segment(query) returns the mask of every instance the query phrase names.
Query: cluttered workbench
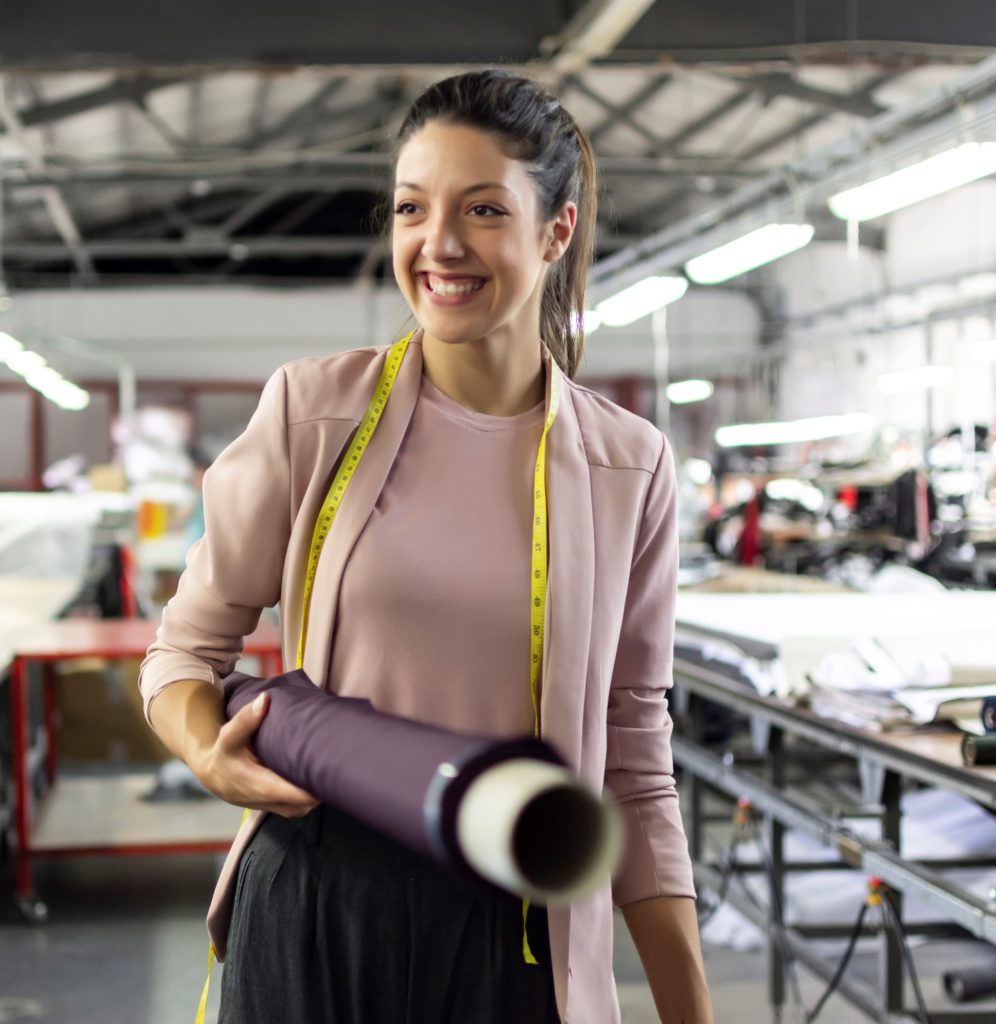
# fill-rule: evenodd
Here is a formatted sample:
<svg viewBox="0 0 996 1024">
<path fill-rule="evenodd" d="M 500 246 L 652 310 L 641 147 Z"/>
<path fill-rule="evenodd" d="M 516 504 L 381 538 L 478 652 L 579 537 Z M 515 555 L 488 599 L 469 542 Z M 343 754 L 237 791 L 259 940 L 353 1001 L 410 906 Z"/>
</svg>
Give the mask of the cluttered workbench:
<svg viewBox="0 0 996 1024">
<path fill-rule="evenodd" d="M 765 932 L 770 952 L 769 996 L 775 1017 L 800 993 L 792 973 L 801 963 L 873 1019 L 958 1024 L 996 1020 L 996 1000 L 967 1005 L 967 993 L 986 994 L 987 976 L 953 970 L 944 974 L 945 1005 L 928 1007 L 911 961 L 909 936 L 971 936 L 992 951 L 991 994 L 996 990 L 996 840 L 996 765 L 966 764 L 962 751 L 966 734 L 988 750 L 996 736 L 985 737 L 979 709 L 986 695 L 996 696 L 996 594 L 976 592 L 924 594 L 815 593 L 689 593 L 679 593 L 674 673 L 675 763 L 682 770 L 689 841 L 700 889 L 730 903 Z M 808 873 L 840 888 L 843 872 L 861 877 L 853 908 L 866 907 L 857 923 L 803 921 L 793 903 L 793 888 Z M 959 801 L 971 809 L 976 846 L 908 847 L 918 807 L 944 807 Z M 826 939 L 872 935 L 880 944 L 876 982 L 839 968 L 842 953 L 826 954 Z M 752 889 L 732 883 L 741 872 L 765 883 Z M 804 858 L 790 855 L 790 833 L 807 852 Z M 710 837 L 721 829 L 725 843 L 718 848 Z M 915 904 L 916 920 L 904 911 Z"/>
<path fill-rule="evenodd" d="M 150 803 L 145 798 L 155 781 L 154 773 L 143 771 L 94 777 L 60 778 L 54 667 L 83 657 L 111 662 L 142 657 L 154 638 L 158 623 L 143 619 L 93 619 L 75 618 L 44 623 L 14 642 L 10 679 L 15 850 L 15 899 L 25 917 L 44 918 L 45 906 L 36 900 L 31 866 L 39 859 L 103 855 L 123 856 L 191 852 L 225 852 L 239 823 L 241 811 L 217 800 L 172 804 Z M 275 626 L 264 621 L 245 641 L 244 654 L 259 657 L 264 674 L 277 674 L 280 666 L 280 636 Z M 32 690 L 40 694 L 41 701 L 32 701 Z M 41 773 L 31 770 L 40 762 L 44 769 Z"/>
</svg>

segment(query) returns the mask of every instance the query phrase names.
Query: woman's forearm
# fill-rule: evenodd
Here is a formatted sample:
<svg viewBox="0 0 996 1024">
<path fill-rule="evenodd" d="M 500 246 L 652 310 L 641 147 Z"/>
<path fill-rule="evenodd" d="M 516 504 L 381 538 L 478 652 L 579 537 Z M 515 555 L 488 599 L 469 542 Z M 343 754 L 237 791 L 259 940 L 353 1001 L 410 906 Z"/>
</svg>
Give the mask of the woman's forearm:
<svg viewBox="0 0 996 1024">
<path fill-rule="evenodd" d="M 707 987 L 699 939 L 695 900 L 682 896 L 661 896 L 627 904 L 621 910 L 642 962 L 655 1003 L 662 1024 L 713 1024 L 713 1015 Z"/>
<path fill-rule="evenodd" d="M 221 695 L 209 682 L 195 680 L 183 680 L 168 685 L 154 697 L 149 714 L 154 729 L 160 739 L 171 752 L 196 770 L 196 761 L 214 745 L 226 720 Z"/>
<path fill-rule="evenodd" d="M 274 812 L 289 817 L 307 814 L 318 802 L 315 798 L 262 765 L 252 749 L 252 739 L 269 706 L 264 694 L 227 721 L 221 694 L 207 681 L 183 680 L 169 685 L 156 696 L 150 708 L 150 718 L 155 730 L 169 750 L 186 762 L 202 784 L 211 792 L 227 802 L 244 807 Z"/>
</svg>

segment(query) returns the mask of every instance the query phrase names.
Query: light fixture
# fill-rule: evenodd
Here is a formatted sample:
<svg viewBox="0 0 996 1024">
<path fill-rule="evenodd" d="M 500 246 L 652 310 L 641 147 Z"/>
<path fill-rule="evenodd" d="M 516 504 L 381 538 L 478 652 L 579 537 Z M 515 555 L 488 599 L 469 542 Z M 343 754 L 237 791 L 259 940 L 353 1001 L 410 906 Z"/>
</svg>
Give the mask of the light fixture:
<svg viewBox="0 0 996 1024">
<path fill-rule="evenodd" d="M 6 362 L 8 357 L 13 354 L 24 350 L 24 345 L 18 340 L 6 332 L 0 332 L 0 362 Z"/>
<path fill-rule="evenodd" d="M 970 358 L 974 361 L 979 362 L 989 362 L 996 361 L 996 338 L 988 340 L 976 341 L 970 344 L 969 349 Z"/>
<path fill-rule="evenodd" d="M 34 389 L 42 393 L 48 388 L 65 380 L 60 373 L 52 367 L 46 365 L 30 371 L 24 375 L 26 383 Z"/>
<path fill-rule="evenodd" d="M 714 385 L 709 380 L 695 379 L 689 379 L 670 383 L 666 389 L 667 399 L 673 404 L 681 405 L 695 403 L 708 399 L 714 392 Z"/>
<path fill-rule="evenodd" d="M 25 349 L 9 353 L 4 360 L 9 369 L 18 374 L 25 377 L 29 374 L 46 366 L 46 360 L 39 353 Z"/>
<path fill-rule="evenodd" d="M 768 482 L 765 486 L 765 494 L 773 500 L 784 500 L 796 502 L 810 511 L 815 513 L 821 509 L 825 503 L 825 498 L 822 491 L 812 483 L 794 478 L 776 478 Z"/>
<path fill-rule="evenodd" d="M 851 221 L 863 221 L 886 214 L 996 172 L 996 142 L 974 142 L 963 144 L 884 176 L 834 195 L 827 201 L 832 213 L 840 219 Z"/>
<path fill-rule="evenodd" d="M 22 342 L 5 332 L 0 332 L 0 360 L 11 370 L 24 378 L 26 383 L 44 397 L 65 410 L 74 411 L 85 409 L 90 403 L 90 394 L 86 390 L 67 380 L 55 369 L 47 365 L 45 358 L 38 353 L 25 348 Z"/>
<path fill-rule="evenodd" d="M 863 413 L 849 413 L 788 421 L 733 425 L 719 428 L 715 433 L 716 443 L 721 447 L 762 446 L 817 441 L 866 432 L 874 428 L 875 420 L 871 415 Z"/>
<path fill-rule="evenodd" d="M 693 458 L 689 458 L 684 461 L 683 467 L 688 478 L 692 483 L 698 486 L 704 486 L 712 480 L 713 476 L 711 464 L 706 459 Z"/>
<path fill-rule="evenodd" d="M 812 240 L 815 229 L 811 224 L 789 223 L 770 223 L 688 261 L 685 270 L 689 278 L 697 284 L 714 284 L 722 282 L 780 258 L 804 247 Z"/>
<path fill-rule="evenodd" d="M 649 276 L 598 303 L 595 311 L 601 318 L 601 322 L 609 326 L 623 326 L 650 314 L 680 299 L 687 292 L 688 282 L 683 276 Z"/>
<path fill-rule="evenodd" d="M 886 394 L 896 394 L 927 389 L 940 386 L 950 381 L 954 374 L 953 368 L 948 365 L 925 365 L 891 372 L 880 375 L 877 382 L 879 390 Z"/>
<path fill-rule="evenodd" d="M 43 392 L 46 397 L 65 411 L 80 411 L 88 407 L 90 403 L 90 396 L 89 392 L 67 380 L 63 380 L 52 385 Z"/>
</svg>

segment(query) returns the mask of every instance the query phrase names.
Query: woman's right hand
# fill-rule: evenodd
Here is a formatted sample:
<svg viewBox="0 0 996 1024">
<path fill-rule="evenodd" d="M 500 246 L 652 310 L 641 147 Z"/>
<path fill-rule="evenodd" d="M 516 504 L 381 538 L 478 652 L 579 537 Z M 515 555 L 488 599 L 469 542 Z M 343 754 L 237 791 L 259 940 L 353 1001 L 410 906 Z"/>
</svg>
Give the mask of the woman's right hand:
<svg viewBox="0 0 996 1024">
<path fill-rule="evenodd" d="M 263 765 L 252 750 L 251 740 L 266 714 L 269 697 L 264 693 L 221 726 L 213 743 L 189 759 L 188 763 L 201 783 L 221 799 L 238 806 L 272 812 L 285 817 L 300 817 L 310 812 L 319 802 L 316 798 Z"/>
</svg>

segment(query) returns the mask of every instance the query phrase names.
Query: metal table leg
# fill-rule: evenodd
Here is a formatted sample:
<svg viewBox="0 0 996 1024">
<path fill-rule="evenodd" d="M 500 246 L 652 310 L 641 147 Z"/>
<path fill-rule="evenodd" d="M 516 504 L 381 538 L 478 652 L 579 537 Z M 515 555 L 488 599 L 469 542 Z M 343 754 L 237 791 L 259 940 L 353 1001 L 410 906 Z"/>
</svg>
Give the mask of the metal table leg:
<svg viewBox="0 0 996 1024">
<path fill-rule="evenodd" d="M 899 940 L 890 929 L 884 929 L 881 940 L 880 971 L 880 990 L 882 997 L 882 1021 L 887 1020 L 890 1014 L 902 1011 L 904 1003 L 904 982 L 902 953 Z M 883 805 L 881 838 L 892 845 L 897 853 L 901 853 L 901 802 L 902 780 L 896 772 L 885 771 L 881 792 L 881 801 Z M 902 892 L 892 891 L 891 901 L 898 919 L 902 921 L 903 905 Z"/>
<path fill-rule="evenodd" d="M 785 866 L 784 855 L 784 844 L 785 826 L 769 814 L 766 819 L 771 867 L 768 910 L 769 920 L 768 952 L 769 956 L 769 997 L 773 1019 L 777 1024 L 781 1021 L 785 999 L 787 965 L 778 940 L 783 924 Z M 784 734 L 782 728 L 772 727 L 769 734 L 770 775 L 772 784 L 782 790 L 785 783 L 785 765 Z"/>
</svg>

